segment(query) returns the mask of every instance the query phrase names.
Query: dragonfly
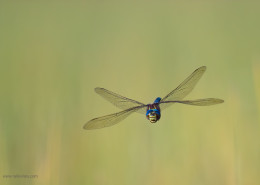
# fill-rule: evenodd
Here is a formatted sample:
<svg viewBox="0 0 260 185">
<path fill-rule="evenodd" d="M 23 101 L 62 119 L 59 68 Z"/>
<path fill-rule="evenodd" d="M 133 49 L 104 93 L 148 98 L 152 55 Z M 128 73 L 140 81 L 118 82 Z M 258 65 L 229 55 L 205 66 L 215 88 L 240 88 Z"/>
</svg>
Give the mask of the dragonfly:
<svg viewBox="0 0 260 185">
<path fill-rule="evenodd" d="M 161 116 L 161 111 L 167 108 L 173 104 L 178 103 L 197 106 L 208 106 L 223 103 L 225 100 L 215 98 L 211 98 L 192 100 L 183 100 L 183 98 L 187 96 L 193 89 L 206 70 L 206 66 L 202 66 L 194 71 L 191 75 L 186 78 L 178 87 L 173 90 L 163 98 L 157 97 L 152 104 L 144 104 L 140 102 L 120 95 L 103 88 L 99 87 L 95 88 L 95 92 L 114 105 L 122 110 L 122 111 L 115 113 L 96 118 L 89 121 L 85 124 L 83 128 L 89 130 L 102 128 L 111 126 L 116 124 L 120 122 L 126 118 L 134 112 L 138 113 L 145 114 L 147 119 L 152 123 L 155 123 L 160 120 Z"/>
</svg>

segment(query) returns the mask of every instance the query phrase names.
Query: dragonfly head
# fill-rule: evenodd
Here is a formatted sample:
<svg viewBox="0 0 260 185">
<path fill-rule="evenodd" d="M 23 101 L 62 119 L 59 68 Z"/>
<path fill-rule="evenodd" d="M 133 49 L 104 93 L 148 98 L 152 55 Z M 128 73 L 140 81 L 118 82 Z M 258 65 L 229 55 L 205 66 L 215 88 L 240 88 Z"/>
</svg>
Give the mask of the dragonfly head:
<svg viewBox="0 0 260 185">
<path fill-rule="evenodd" d="M 157 116 L 155 112 L 150 112 L 147 117 L 148 117 L 149 121 L 152 123 L 158 122 L 157 121 Z"/>
<path fill-rule="evenodd" d="M 146 116 L 148 120 L 152 123 L 156 123 L 160 118 L 160 112 L 156 109 L 151 109 L 147 111 Z"/>
</svg>

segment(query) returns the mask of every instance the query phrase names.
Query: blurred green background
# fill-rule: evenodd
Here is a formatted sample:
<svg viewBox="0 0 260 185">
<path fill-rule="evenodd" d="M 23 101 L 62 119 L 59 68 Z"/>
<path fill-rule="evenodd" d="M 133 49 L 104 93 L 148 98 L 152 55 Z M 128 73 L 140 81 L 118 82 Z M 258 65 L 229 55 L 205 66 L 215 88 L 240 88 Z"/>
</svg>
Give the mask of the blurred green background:
<svg viewBox="0 0 260 185">
<path fill-rule="evenodd" d="M 44 185 L 48 184 L 125 185 L 238 185 L 260 185 L 260 57 L 260 19 L 259 3 L 255 1 L 195 1 L 142 1 L 130 2 L 82 1 L 74 2 L 66 1 L 46 2 L 20 1 L 14 2 L 0 1 L 0 172 L 1 176 L 0 184 L 21 184 Z M 162 113 L 161 121 L 151 125 L 144 115 L 134 114 L 119 124 L 105 129 L 87 131 L 82 129 L 84 123 L 92 118 L 120 111 L 93 92 L 95 87 L 103 87 L 122 95 L 144 103 L 153 102 L 156 97 L 165 95 L 175 88 L 196 69 L 204 65 L 208 67 L 206 72 L 194 90 L 186 99 L 194 99 L 211 97 L 224 99 L 226 103 L 214 106 L 200 107 L 175 104 Z M 38 175 L 38 178 L 3 178 L 2 175 Z"/>
</svg>

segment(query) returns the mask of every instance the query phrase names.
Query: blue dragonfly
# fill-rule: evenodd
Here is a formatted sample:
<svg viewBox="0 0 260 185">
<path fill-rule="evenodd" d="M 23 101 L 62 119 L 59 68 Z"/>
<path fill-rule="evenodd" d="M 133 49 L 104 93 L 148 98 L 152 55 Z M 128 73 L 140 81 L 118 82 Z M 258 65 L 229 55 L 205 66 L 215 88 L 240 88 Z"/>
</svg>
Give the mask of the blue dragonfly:
<svg viewBox="0 0 260 185">
<path fill-rule="evenodd" d="M 97 93 L 117 107 L 123 110 L 123 111 L 92 119 L 85 124 L 83 128 L 89 130 L 93 129 L 97 129 L 106 127 L 111 126 L 118 123 L 123 120 L 131 114 L 135 112 L 140 113 L 144 115 L 145 114 L 147 119 L 152 123 L 156 123 L 160 119 L 161 115 L 161 110 L 163 110 L 171 105 L 175 103 L 180 103 L 189 105 L 202 106 L 206 106 L 218 104 L 224 102 L 223 100 L 214 98 L 210 98 L 193 100 L 181 100 L 186 96 L 192 91 L 195 86 L 206 70 L 206 66 L 201 66 L 203 67 L 198 68 L 175 89 L 168 94 L 163 98 L 158 97 L 152 104 L 144 104 L 140 102 L 130 99 L 115 93 L 103 88 L 98 88 L 100 87 L 95 88 L 95 92 Z"/>
</svg>

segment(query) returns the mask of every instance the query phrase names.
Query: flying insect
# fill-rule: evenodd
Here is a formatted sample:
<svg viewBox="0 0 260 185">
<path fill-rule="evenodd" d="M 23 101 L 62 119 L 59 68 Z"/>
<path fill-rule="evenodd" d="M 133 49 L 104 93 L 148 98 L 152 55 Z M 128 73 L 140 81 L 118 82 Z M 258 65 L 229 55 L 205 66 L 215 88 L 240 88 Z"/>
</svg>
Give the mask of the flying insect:
<svg viewBox="0 0 260 185">
<path fill-rule="evenodd" d="M 161 111 L 167 108 L 171 105 L 175 103 L 180 103 L 189 105 L 202 106 L 206 106 L 218 104 L 225 101 L 220 99 L 215 98 L 211 98 L 192 100 L 183 100 L 183 98 L 189 94 L 193 89 L 206 70 L 206 66 L 201 66 L 203 67 L 198 68 L 175 89 L 173 90 L 163 98 L 157 97 L 152 104 L 144 104 L 138 101 L 133 100 L 120 95 L 103 88 L 98 88 L 100 87 L 95 88 L 95 92 L 122 110 L 122 111 L 93 119 L 89 121 L 85 124 L 83 128 L 89 130 L 93 129 L 97 129 L 106 127 L 111 126 L 118 123 L 123 120 L 131 114 L 135 112 L 145 114 L 147 119 L 152 123 L 156 123 L 161 117 Z"/>
</svg>

